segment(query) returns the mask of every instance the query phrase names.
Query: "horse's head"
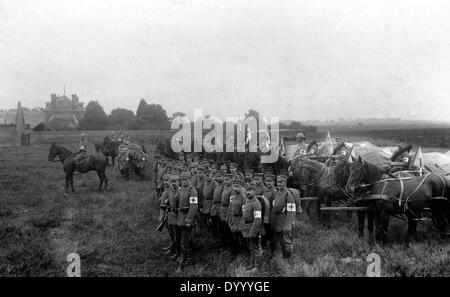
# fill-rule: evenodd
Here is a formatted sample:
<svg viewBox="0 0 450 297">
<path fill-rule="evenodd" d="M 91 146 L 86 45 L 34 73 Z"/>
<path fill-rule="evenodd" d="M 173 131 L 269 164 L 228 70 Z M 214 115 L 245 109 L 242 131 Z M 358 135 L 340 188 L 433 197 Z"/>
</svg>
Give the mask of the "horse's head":
<svg viewBox="0 0 450 297">
<path fill-rule="evenodd" d="M 366 173 L 365 166 L 366 168 L 365 163 L 360 156 L 356 160 L 352 160 L 348 166 L 348 170 L 349 174 L 348 179 L 346 184 L 346 188 L 353 192 L 360 186 L 362 182 L 364 182 L 365 177 Z M 348 160 L 347 163 L 349 163 Z"/>
<path fill-rule="evenodd" d="M 49 149 L 48 161 L 53 162 L 54 162 L 55 159 L 58 154 L 59 156 L 59 152 L 55 143 L 53 142 L 50 148 Z"/>
</svg>

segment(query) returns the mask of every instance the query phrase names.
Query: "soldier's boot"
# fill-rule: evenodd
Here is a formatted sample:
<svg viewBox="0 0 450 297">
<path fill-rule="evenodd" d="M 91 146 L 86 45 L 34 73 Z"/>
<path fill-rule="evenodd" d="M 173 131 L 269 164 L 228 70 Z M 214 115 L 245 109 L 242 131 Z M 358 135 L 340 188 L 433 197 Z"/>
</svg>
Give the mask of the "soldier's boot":
<svg viewBox="0 0 450 297">
<path fill-rule="evenodd" d="M 255 257 L 253 254 L 251 255 L 250 256 L 249 262 L 248 260 L 246 267 L 246 270 L 252 270 L 255 266 Z"/>
<path fill-rule="evenodd" d="M 163 247 L 162 250 L 164 252 L 168 251 L 172 251 L 173 249 L 173 245 L 172 244 L 166 247 Z"/>
<path fill-rule="evenodd" d="M 283 258 L 285 259 L 289 259 L 291 257 L 292 253 L 288 251 L 283 251 Z"/>
<path fill-rule="evenodd" d="M 174 254 L 169 258 L 172 260 L 178 262 L 180 257 L 179 255 L 175 253 L 176 254 Z"/>
<path fill-rule="evenodd" d="M 164 250 L 162 254 L 162 255 L 167 256 L 169 256 L 173 254 L 171 248 L 170 250 L 170 246 L 168 249 L 164 249 Z"/>
<path fill-rule="evenodd" d="M 253 266 L 253 268 L 248 272 L 252 273 L 255 273 L 261 270 L 262 266 L 262 260 L 263 260 L 262 256 L 257 256 L 259 257 L 254 257 Z"/>
<path fill-rule="evenodd" d="M 187 255 L 186 257 L 185 253 L 181 253 L 181 255 L 178 260 L 177 262 L 179 265 L 176 271 L 176 273 L 179 273 L 184 270 L 185 266 L 186 268 L 188 261 Z"/>
</svg>

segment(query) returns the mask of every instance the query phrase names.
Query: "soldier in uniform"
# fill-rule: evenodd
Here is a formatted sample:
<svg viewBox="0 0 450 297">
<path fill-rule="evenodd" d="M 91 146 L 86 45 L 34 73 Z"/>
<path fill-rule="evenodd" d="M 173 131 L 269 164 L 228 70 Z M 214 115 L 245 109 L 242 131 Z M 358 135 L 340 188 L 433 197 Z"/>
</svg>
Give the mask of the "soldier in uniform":
<svg viewBox="0 0 450 297">
<path fill-rule="evenodd" d="M 203 186 L 203 194 L 204 198 L 202 212 L 202 225 L 206 227 L 210 227 L 210 217 L 209 217 L 211 209 L 214 191 L 215 186 L 215 182 L 212 178 L 212 170 L 208 169 L 207 168 L 204 172 L 205 180 Z"/>
<path fill-rule="evenodd" d="M 409 152 L 410 151 L 406 150 L 404 152 L 398 155 L 394 161 L 397 162 L 402 162 L 406 164 L 409 162 Z M 408 143 L 404 140 L 400 140 L 402 141 L 398 144 L 398 148 L 397 151 L 403 150 L 407 148 L 408 147 Z"/>
<path fill-rule="evenodd" d="M 180 184 L 180 180 L 178 175 L 171 175 L 170 180 L 171 188 L 168 194 L 168 205 L 169 209 L 167 222 L 171 231 L 173 235 L 173 239 L 172 246 L 171 250 L 175 251 L 170 259 L 179 261 L 178 260 L 180 256 L 180 230 L 178 224 L 178 212 L 179 204 Z"/>
<path fill-rule="evenodd" d="M 271 211 L 270 222 L 274 236 L 274 241 L 272 245 L 276 248 L 276 244 L 278 241 L 281 245 L 283 258 L 288 258 L 292 255 L 293 249 L 293 241 L 292 230 L 295 219 L 296 211 L 296 207 L 294 198 L 287 188 L 287 175 L 279 175 L 277 178 L 278 191 L 273 202 Z"/>
<path fill-rule="evenodd" d="M 204 181 L 204 176 L 203 174 L 204 168 L 203 166 L 199 166 L 196 173 L 197 173 L 196 183 L 195 186 L 193 185 L 197 192 L 198 196 L 198 206 L 196 218 L 197 222 L 199 222 L 196 226 L 196 230 L 198 230 L 196 233 L 197 234 L 201 233 L 200 232 L 199 228 L 201 227 L 202 221 L 202 212 L 204 201 L 203 189 Z"/>
<path fill-rule="evenodd" d="M 158 197 L 160 197 L 164 189 L 163 186 L 163 178 L 166 173 L 168 173 L 167 170 L 166 163 L 162 161 L 158 161 L 156 165 L 156 173 L 154 176 L 154 182 L 156 186 L 156 192 Z"/>
<path fill-rule="evenodd" d="M 227 174 L 228 170 L 227 166 L 224 164 L 220 166 L 220 171 L 224 172 L 223 173 L 223 174 Z"/>
<path fill-rule="evenodd" d="M 117 141 L 117 138 L 114 131 L 111 131 L 111 139 L 110 137 L 111 141 Z"/>
<path fill-rule="evenodd" d="M 164 213 L 165 213 L 168 206 L 169 200 L 168 202 L 169 197 L 170 187 L 170 174 L 165 174 L 163 178 L 164 188 L 164 190 L 160 198 L 160 213 L 158 219 L 159 223 L 160 221 L 161 223 L 164 218 Z M 172 244 L 168 247 L 162 249 L 166 252 L 164 252 L 165 255 L 174 254 L 175 254 L 175 246 L 176 245 Z M 174 242 L 174 236 L 172 232 L 172 230 L 167 223 L 165 225 L 169 235 L 172 243 Z"/>
<path fill-rule="evenodd" d="M 180 258 L 178 271 L 181 271 L 185 266 L 190 264 L 192 260 L 192 243 L 194 235 L 195 216 L 197 212 L 198 204 L 198 197 L 196 189 L 190 185 L 191 175 L 188 171 L 181 174 L 181 188 L 179 196 L 178 226 L 181 234 L 180 239 L 181 254 Z"/>
<path fill-rule="evenodd" d="M 190 166 L 191 180 L 191 184 L 195 189 L 197 186 L 197 182 L 198 176 L 197 172 L 198 168 L 198 164 L 197 162 L 193 162 L 188 166 Z"/>
<path fill-rule="evenodd" d="M 288 157 L 288 161 L 292 161 L 292 159 L 298 156 L 302 156 L 303 158 L 306 154 L 308 145 L 305 142 L 306 138 L 304 134 L 303 133 L 299 133 L 296 135 L 296 139 L 298 143 L 297 146 L 296 150 L 293 154 L 293 155 Z"/>
<path fill-rule="evenodd" d="M 222 193 L 224 185 L 223 178 L 223 172 L 219 170 L 218 169 L 215 173 L 215 185 L 213 193 L 213 198 L 210 213 L 212 232 L 213 237 L 220 236 L 221 236 L 220 231 L 220 224 L 219 211 L 222 201 Z"/>
<path fill-rule="evenodd" d="M 274 184 L 275 184 L 275 175 L 269 172 L 265 174 L 265 187 L 266 185 L 265 191 L 263 195 L 268 201 L 270 210 L 266 210 L 270 212 L 271 209 L 273 204 L 273 200 L 274 200 L 277 193 L 277 191 Z M 273 237 L 273 233 L 272 229 L 270 225 L 270 219 L 269 222 L 264 222 L 265 235 L 262 238 L 262 243 L 264 247 L 269 244 L 271 245 L 270 248 L 272 250 L 276 249 L 273 245 L 274 242 Z"/>
<path fill-rule="evenodd" d="M 230 173 L 233 174 L 233 178 L 235 178 L 237 171 L 238 164 L 233 162 L 231 162 L 230 165 Z"/>
<path fill-rule="evenodd" d="M 263 174 L 261 173 L 254 173 L 254 177 L 253 177 L 255 185 L 256 196 L 262 196 L 266 190 L 266 187 L 264 186 L 263 179 Z"/>
<path fill-rule="evenodd" d="M 88 146 L 87 135 L 84 133 L 81 134 L 81 139 L 79 145 L 79 150 L 75 155 L 75 160 L 77 165 L 76 170 L 76 172 L 80 172 L 79 167 L 81 162 L 85 160 L 88 156 L 87 147 Z"/>
<path fill-rule="evenodd" d="M 235 178 L 232 183 L 232 187 L 233 189 L 230 198 L 230 202 L 228 214 L 228 223 L 232 237 L 232 243 L 231 241 L 232 249 L 232 255 L 238 255 L 239 251 L 243 249 L 245 243 L 244 242 L 240 228 L 243 211 L 242 210 L 245 203 L 245 195 L 243 191 L 244 177 L 242 174 L 238 174 Z"/>
<path fill-rule="evenodd" d="M 124 132 L 120 131 L 117 133 L 119 134 L 117 140 L 119 142 L 122 144 L 124 144 L 124 138 L 123 133 Z"/>
<path fill-rule="evenodd" d="M 256 197 L 255 185 L 252 183 L 247 183 L 245 186 L 246 201 L 243 207 L 243 214 L 241 222 L 240 230 L 250 252 L 250 265 L 246 268 L 249 269 L 258 268 L 261 263 L 262 254 L 261 237 L 264 231 L 262 227 L 262 207 L 260 203 Z"/>
<path fill-rule="evenodd" d="M 222 241 L 225 246 L 229 243 L 230 233 L 227 221 L 228 209 L 229 211 L 230 198 L 232 191 L 232 184 L 233 174 L 226 174 L 224 177 L 224 185 L 222 193 L 221 204 L 219 211 L 220 225 L 220 232 Z"/>
<path fill-rule="evenodd" d="M 248 168 L 244 170 L 245 178 L 245 182 L 248 183 L 253 181 L 253 175 L 254 171 L 252 169 Z"/>
</svg>

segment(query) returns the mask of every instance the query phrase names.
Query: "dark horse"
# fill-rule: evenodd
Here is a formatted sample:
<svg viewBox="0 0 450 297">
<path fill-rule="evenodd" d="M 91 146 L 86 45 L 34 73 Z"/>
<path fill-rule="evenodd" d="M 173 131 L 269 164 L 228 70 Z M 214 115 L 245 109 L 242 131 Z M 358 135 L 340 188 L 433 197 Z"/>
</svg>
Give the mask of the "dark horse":
<svg viewBox="0 0 450 297">
<path fill-rule="evenodd" d="M 108 157 L 111 158 L 112 164 L 114 168 L 115 165 L 115 160 L 117 156 L 119 151 L 119 147 L 121 143 L 122 142 L 112 140 L 112 139 L 107 136 L 106 136 L 101 144 L 95 144 L 95 147 L 97 151 L 101 151 L 106 158 L 107 162 L 107 166 L 108 164 Z"/>
<path fill-rule="evenodd" d="M 376 232 L 375 238 L 377 241 L 386 242 L 390 216 L 395 215 L 406 215 L 408 222 L 408 241 L 411 237 L 416 238 L 417 234 L 417 220 L 421 218 L 423 212 L 427 207 L 431 210 L 434 222 L 436 227 L 442 235 L 445 234 L 446 224 L 450 222 L 449 200 L 450 192 L 450 183 L 445 177 L 432 173 L 428 173 L 422 176 L 413 176 L 402 178 L 395 178 L 385 175 L 383 169 L 363 160 L 360 157 L 349 166 L 349 176 L 346 187 L 356 194 L 361 200 L 361 205 L 370 207 L 369 216 L 369 240 L 372 240 L 373 225 L 370 216 L 374 216 L 375 220 Z M 360 236 L 364 225 L 364 218 L 362 213 L 359 217 Z"/>
<path fill-rule="evenodd" d="M 348 196 L 343 189 L 346 183 L 348 175 L 347 172 L 347 160 L 338 160 L 334 166 L 327 166 L 324 164 L 317 161 L 304 158 L 295 158 L 292 162 L 290 168 L 290 173 L 298 185 L 303 196 L 314 196 L 320 198 L 317 200 L 305 203 L 307 213 L 311 218 L 311 207 L 315 205 L 316 210 L 319 220 L 321 217 L 320 204 L 323 203 L 327 206 L 331 206 L 332 202 L 338 200 L 344 201 L 348 199 Z M 328 214 L 324 215 L 325 222 L 328 227 L 330 226 L 330 219 Z"/>
<path fill-rule="evenodd" d="M 104 156 L 100 154 L 90 155 L 78 168 L 75 159 L 75 154 L 63 147 L 56 145 L 54 142 L 49 149 L 48 161 L 54 162 L 56 157 L 58 156 L 60 161 L 62 162 L 64 171 L 66 175 L 65 193 L 68 193 L 69 182 L 73 192 L 75 192 L 73 184 L 73 174 L 76 168 L 80 173 L 86 173 L 90 171 L 95 170 L 99 176 L 100 182 L 98 190 L 101 192 L 103 183 L 105 184 L 104 189 L 105 191 L 107 189 L 108 179 L 105 173 L 106 165 L 106 160 Z"/>
</svg>

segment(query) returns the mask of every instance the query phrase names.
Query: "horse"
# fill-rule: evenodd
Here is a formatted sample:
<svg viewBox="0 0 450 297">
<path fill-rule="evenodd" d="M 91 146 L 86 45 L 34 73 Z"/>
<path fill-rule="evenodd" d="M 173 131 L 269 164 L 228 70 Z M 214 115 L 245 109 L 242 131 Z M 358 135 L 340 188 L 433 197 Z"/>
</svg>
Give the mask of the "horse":
<svg viewBox="0 0 450 297">
<path fill-rule="evenodd" d="M 369 216 L 374 216 L 376 229 L 375 240 L 386 244 L 390 216 L 395 215 L 406 215 L 408 222 L 407 241 L 413 238 L 417 238 L 417 219 L 419 219 L 423 211 L 427 208 L 431 210 L 436 228 L 444 236 L 447 222 L 450 222 L 450 214 L 448 200 L 450 196 L 450 181 L 439 175 L 432 173 L 428 173 L 422 176 L 412 176 L 400 178 L 385 175 L 385 170 L 375 165 L 363 160 L 360 157 L 349 165 L 349 178 L 345 187 L 360 197 L 361 205 L 370 207 Z M 373 241 L 373 226 L 369 217 L 369 240 Z M 359 221 L 360 233 L 364 225 L 364 221 L 361 222 L 362 214 Z"/>
<path fill-rule="evenodd" d="M 108 157 L 110 157 L 112 162 L 113 168 L 115 165 L 115 160 L 118 154 L 118 149 L 121 143 L 121 142 L 113 140 L 107 136 L 104 139 L 102 144 L 95 144 L 95 147 L 97 151 L 101 151 L 106 158 L 107 162 L 107 166 L 108 164 Z"/>
<path fill-rule="evenodd" d="M 73 193 L 75 192 L 73 184 L 73 174 L 76 168 L 81 173 L 86 173 L 90 171 L 96 171 L 99 177 L 100 181 L 98 191 L 101 192 L 103 183 L 104 183 L 104 190 L 108 189 L 107 188 L 108 182 L 108 178 L 105 173 L 106 167 L 106 160 L 104 156 L 100 154 L 91 155 L 81 164 L 77 166 L 77 162 L 75 159 L 75 154 L 67 149 L 54 143 L 53 142 L 49 150 L 48 161 L 54 162 L 57 155 L 63 165 L 63 169 L 66 176 L 65 193 L 68 194 L 69 182 Z"/>
<path fill-rule="evenodd" d="M 284 158 L 280 155 L 279 154 L 277 160 L 273 163 L 260 163 L 259 168 L 261 172 L 271 171 L 272 173 L 276 175 L 283 174 L 287 173 L 291 164 L 291 162 Z"/>
<path fill-rule="evenodd" d="M 306 211 L 309 217 L 312 217 L 310 207 L 315 204 L 315 205 L 319 221 L 321 217 L 320 205 L 323 203 L 327 206 L 331 206 L 332 202 L 338 200 L 346 200 L 349 198 L 347 194 L 343 189 L 348 175 L 346 168 L 347 164 L 346 160 L 340 160 L 333 166 L 328 166 L 315 160 L 311 160 L 306 158 L 299 157 L 293 159 L 289 170 L 294 179 L 299 186 L 302 196 L 309 195 L 320 197 L 317 201 L 306 202 Z M 326 226 L 330 228 L 330 218 L 328 214 L 324 217 Z"/>
</svg>

